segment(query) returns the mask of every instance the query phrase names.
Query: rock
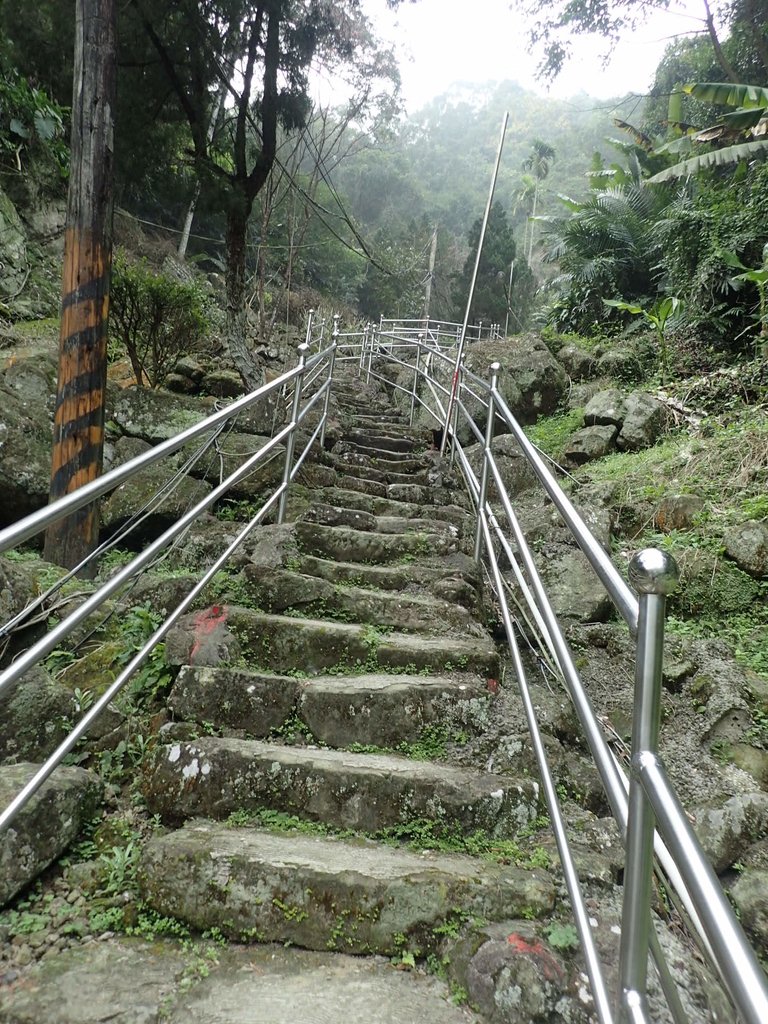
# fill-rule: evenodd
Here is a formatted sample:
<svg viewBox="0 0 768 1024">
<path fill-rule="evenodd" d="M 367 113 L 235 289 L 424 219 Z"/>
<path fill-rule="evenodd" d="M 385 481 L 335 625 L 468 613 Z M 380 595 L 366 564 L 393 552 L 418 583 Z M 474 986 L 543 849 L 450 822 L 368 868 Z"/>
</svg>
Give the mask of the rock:
<svg viewBox="0 0 768 1024">
<path fill-rule="evenodd" d="M 768 751 L 751 745 L 747 743 L 738 743 L 725 746 L 728 760 L 742 770 L 751 775 L 762 789 L 768 791 Z"/>
<path fill-rule="evenodd" d="M 627 348 L 616 348 L 610 350 L 600 357 L 597 363 L 597 373 L 602 376 L 611 377 L 624 382 L 634 382 L 642 379 L 643 373 L 640 361 L 635 351 Z"/>
<path fill-rule="evenodd" d="M 227 664 L 237 661 L 241 654 L 241 646 L 236 636 L 229 627 L 228 622 L 230 608 L 223 606 L 213 606 L 198 612 L 183 616 L 167 636 L 165 652 L 167 662 L 172 665 L 185 664 L 203 667 L 217 667 L 223 663 Z"/>
<path fill-rule="evenodd" d="M 201 390 L 208 394 L 218 397 L 235 398 L 247 393 L 240 374 L 234 371 L 221 369 L 205 374 L 200 383 Z"/>
<path fill-rule="evenodd" d="M 578 346 L 569 342 L 557 351 L 557 359 L 564 367 L 570 378 L 575 381 L 587 380 L 593 376 L 596 368 L 596 363 L 593 354 Z"/>
<path fill-rule="evenodd" d="M 269 438 L 251 433 L 230 431 L 221 435 L 216 441 L 214 448 L 200 458 L 189 470 L 193 477 L 207 479 L 218 485 L 221 473 L 225 479 L 232 474 L 267 443 Z M 246 475 L 236 482 L 226 494 L 234 500 L 251 500 L 267 491 L 272 491 L 282 480 L 285 456 L 285 448 L 280 444 L 256 462 Z M 199 440 L 182 449 L 184 457 L 189 457 L 199 448 Z"/>
<path fill-rule="evenodd" d="M 168 706 L 177 718 L 184 721 L 211 722 L 220 727 L 242 730 L 255 737 L 264 737 L 284 723 L 289 716 L 298 698 L 298 683 L 296 679 L 230 668 L 225 669 L 183 666 L 168 698 Z"/>
<path fill-rule="evenodd" d="M 555 554 L 549 557 L 540 569 L 552 606 L 559 618 L 574 619 L 580 622 L 604 622 L 611 616 L 613 605 L 605 590 L 581 551 L 557 545 Z"/>
<path fill-rule="evenodd" d="M 681 573 L 679 590 L 672 598 L 673 607 L 679 608 L 689 615 L 701 614 L 715 609 L 723 613 L 745 612 L 760 595 L 760 586 L 754 579 L 731 562 L 706 549 L 682 549 L 679 564 Z"/>
<path fill-rule="evenodd" d="M 560 956 L 542 940 L 540 929 L 527 921 L 509 921 L 502 924 L 486 926 L 481 933 L 486 939 L 464 967 L 462 954 L 452 950 L 449 955 L 452 964 L 451 971 L 459 975 L 468 994 L 470 1004 L 478 1010 L 490 1024 L 541 1024 L 560 1018 L 561 1003 L 569 988 L 569 974 Z M 586 1022 L 590 1019 L 585 1007 L 582 1011 L 575 1003 L 569 1003 L 569 1023 Z"/>
<path fill-rule="evenodd" d="M 135 386 L 122 389 L 108 397 L 106 417 L 117 425 L 123 434 L 140 439 L 151 444 L 159 443 L 198 423 L 214 410 L 199 401 L 166 392 L 152 390 L 142 387 Z"/>
<path fill-rule="evenodd" d="M 764 955 L 768 949 L 768 870 L 744 870 L 728 892 L 738 911 L 741 923 L 755 944 L 758 951 Z"/>
<path fill-rule="evenodd" d="M 24 563 L 16 562 L 4 557 L 0 556 L 0 623 L 5 624 L 27 606 L 37 594 L 37 589 L 33 577 L 25 570 Z"/>
<path fill-rule="evenodd" d="M 538 478 L 519 448 L 515 439 L 509 433 L 493 438 L 492 450 L 501 478 L 508 493 L 513 500 L 518 494 L 530 490 L 538 485 Z M 479 480 L 481 476 L 484 454 L 484 447 L 478 444 L 465 448 L 465 453 L 471 466 Z M 489 497 L 491 501 L 497 500 L 497 491 L 494 479 L 489 477 Z"/>
<path fill-rule="evenodd" d="M 529 333 L 512 339 L 471 342 L 466 348 L 466 367 L 483 379 L 488 379 L 488 366 L 495 361 L 500 362 L 499 389 L 513 415 L 523 424 L 533 423 L 541 415 L 546 415 L 556 410 L 567 392 L 568 381 L 565 371 L 538 336 Z M 480 430 L 484 431 L 487 417 L 484 407 L 470 396 L 465 396 L 465 403 L 470 414 Z M 459 436 L 463 443 L 475 439 L 468 426 L 460 424 Z M 501 433 L 506 432 L 497 421 L 497 430 Z M 433 421 L 425 424 L 430 430 L 435 426 Z"/>
<path fill-rule="evenodd" d="M 0 760 L 40 760 L 50 755 L 69 731 L 71 719 L 75 711 L 75 701 L 71 691 L 64 686 L 54 681 L 42 667 L 36 666 L 28 671 L 16 684 L 0 695 Z"/>
<path fill-rule="evenodd" d="M 197 385 L 203 380 L 206 371 L 194 357 L 186 355 L 176 360 L 174 367 L 174 373 L 187 378 Z"/>
<path fill-rule="evenodd" d="M 573 466 L 580 465 L 586 462 L 601 458 L 615 449 L 615 443 L 618 432 L 616 426 L 600 426 L 596 425 L 582 428 L 572 436 L 565 447 L 564 456 L 565 462 Z"/>
<path fill-rule="evenodd" d="M 52 436 L 51 422 L 45 405 L 19 395 L 3 384 L 0 388 L 0 525 L 10 524 L 47 504 L 50 479 Z"/>
<path fill-rule="evenodd" d="M 626 399 L 626 413 L 622 427 L 617 440 L 619 450 L 638 451 L 652 446 L 668 427 L 668 412 L 663 404 L 650 396 L 640 392 L 632 392 Z"/>
<path fill-rule="evenodd" d="M 727 530 L 723 539 L 726 552 L 730 558 L 734 560 L 739 567 L 750 575 L 758 579 L 768 577 L 768 520 L 759 521 L 752 520 Z"/>
<path fill-rule="evenodd" d="M 164 386 L 168 391 L 179 394 L 193 394 L 198 391 L 198 387 L 193 380 L 183 375 L 175 373 L 169 373 L 165 379 Z"/>
<path fill-rule="evenodd" d="M 612 388 L 599 391 L 588 402 L 584 411 L 584 420 L 585 426 L 613 426 L 621 428 L 627 412 L 627 406 L 623 392 Z"/>
<path fill-rule="evenodd" d="M 572 411 L 584 408 L 592 397 L 604 388 L 604 383 L 597 381 L 588 381 L 590 382 L 573 383 L 569 391 L 566 403 L 568 411 Z"/>
<path fill-rule="evenodd" d="M 101 783 L 88 772 L 76 767 L 60 767 L 0 835 L 0 906 L 4 905 L 31 882 L 62 853 L 77 835 L 86 821 L 93 817 L 102 793 Z M 7 806 L 34 774 L 38 765 L 24 762 L 0 768 L 0 806 Z"/>
<path fill-rule="evenodd" d="M 26 281 L 29 271 L 25 230 L 14 205 L 6 193 L 0 188 L 0 264 L 2 271 L 0 278 L 0 291 L 5 299 L 11 298 L 21 291 Z"/>
<path fill-rule="evenodd" d="M 700 842 L 716 872 L 721 873 L 739 859 L 743 851 L 754 841 L 765 834 L 768 829 L 768 794 L 755 792 L 733 797 L 720 807 L 706 807 L 695 811 L 695 828 Z"/>
<path fill-rule="evenodd" d="M 704 500 L 696 494 L 681 494 L 666 496 L 658 506 L 654 515 L 654 522 L 657 528 L 665 533 L 675 530 L 685 530 L 691 528 L 697 515 L 701 512 L 705 504 Z"/>
<path fill-rule="evenodd" d="M 181 477 L 173 488 L 158 504 L 154 504 L 156 495 L 165 487 L 175 471 L 177 460 L 172 458 L 157 462 L 141 470 L 114 490 L 102 505 L 101 520 L 106 537 L 114 534 L 131 519 L 141 513 L 141 518 L 132 531 L 128 543 L 139 545 L 160 535 L 196 504 L 203 500 L 212 491 L 210 486 L 188 476 Z M 152 446 L 136 438 L 119 438 L 114 447 L 114 465 L 120 465 L 149 450 Z"/>
</svg>

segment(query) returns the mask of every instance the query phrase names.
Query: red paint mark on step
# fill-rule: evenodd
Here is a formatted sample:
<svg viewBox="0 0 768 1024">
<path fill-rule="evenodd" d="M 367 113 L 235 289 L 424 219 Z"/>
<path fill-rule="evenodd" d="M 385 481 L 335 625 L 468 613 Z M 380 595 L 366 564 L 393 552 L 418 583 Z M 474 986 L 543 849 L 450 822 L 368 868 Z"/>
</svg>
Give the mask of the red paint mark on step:
<svg viewBox="0 0 768 1024">
<path fill-rule="evenodd" d="M 495 695 L 499 692 L 499 688 L 500 688 L 498 680 L 491 678 L 487 679 L 487 688 L 489 692 Z"/>
<path fill-rule="evenodd" d="M 228 615 L 228 609 L 224 606 L 214 606 L 202 611 L 195 616 L 193 627 L 194 642 L 190 654 L 190 663 L 194 663 L 194 658 L 204 640 L 218 628 L 226 622 Z"/>
</svg>

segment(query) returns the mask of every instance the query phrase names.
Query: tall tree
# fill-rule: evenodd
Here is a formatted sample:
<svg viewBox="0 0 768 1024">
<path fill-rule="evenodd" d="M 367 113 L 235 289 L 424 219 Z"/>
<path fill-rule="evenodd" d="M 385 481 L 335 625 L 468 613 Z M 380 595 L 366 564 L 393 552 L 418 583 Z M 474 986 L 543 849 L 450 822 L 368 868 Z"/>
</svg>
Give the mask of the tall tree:
<svg viewBox="0 0 768 1024">
<path fill-rule="evenodd" d="M 502 205 L 496 201 L 490 209 L 483 250 L 480 259 L 471 312 L 471 317 L 475 322 L 481 320 L 485 323 L 501 323 L 505 321 L 509 303 L 508 284 L 511 266 L 516 257 L 516 244 L 506 213 Z M 461 275 L 457 277 L 454 292 L 454 302 L 458 310 L 466 305 L 483 219 L 478 217 L 468 233 L 469 252 Z M 522 277 L 527 267 L 521 258 L 518 277 Z"/>
<path fill-rule="evenodd" d="M 56 401 L 50 496 L 53 501 L 99 476 L 103 457 L 107 322 L 111 255 L 113 123 L 116 77 L 116 0 L 78 0 L 72 115 L 72 147 L 63 276 L 58 383 Z M 72 568 L 95 549 L 98 539 L 98 507 L 93 504 L 52 525 L 46 533 L 45 559 Z"/>
<path fill-rule="evenodd" d="M 540 187 L 541 183 L 547 178 L 551 165 L 555 158 L 555 151 L 552 146 L 537 138 L 533 141 L 531 151 L 522 164 L 523 171 L 528 172 L 533 176 L 534 184 L 530 229 L 528 239 L 527 261 L 530 265 L 533 249 L 535 232 L 534 228 Z"/>
<path fill-rule="evenodd" d="M 217 189 L 226 214 L 226 270 L 227 334 L 231 355 L 248 387 L 259 385 L 262 372 L 251 355 L 247 337 L 246 290 L 246 231 L 256 196 L 264 186 L 276 157 L 279 126 L 289 132 L 304 125 L 309 112 L 308 73 L 318 61 L 332 67 L 352 63 L 375 50 L 375 42 L 358 0 L 340 0 L 332 5 L 322 0 L 181 0 L 159 7 L 148 0 L 131 0 L 158 54 L 191 133 L 193 159 L 204 190 Z M 218 82 L 226 82 L 228 97 L 219 129 L 209 137 L 211 108 Z"/>
</svg>

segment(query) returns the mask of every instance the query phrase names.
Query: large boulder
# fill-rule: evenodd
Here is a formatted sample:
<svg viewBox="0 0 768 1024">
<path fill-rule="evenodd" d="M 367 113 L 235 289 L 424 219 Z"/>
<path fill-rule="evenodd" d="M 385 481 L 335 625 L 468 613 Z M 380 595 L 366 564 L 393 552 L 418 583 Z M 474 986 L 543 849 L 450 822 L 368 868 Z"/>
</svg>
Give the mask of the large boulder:
<svg viewBox="0 0 768 1024">
<path fill-rule="evenodd" d="M 620 428 L 623 424 L 627 410 L 626 402 L 623 392 L 614 388 L 608 388 L 598 392 L 589 399 L 584 411 L 584 426 L 614 426 Z"/>
<path fill-rule="evenodd" d="M 143 387 L 134 386 L 108 394 L 106 417 L 115 424 L 121 433 L 153 444 L 157 444 L 198 423 L 213 411 L 212 404 L 164 392 L 151 390 Z"/>
<path fill-rule="evenodd" d="M 614 450 L 617 436 L 617 427 L 609 425 L 594 425 L 584 427 L 575 433 L 569 440 L 564 451 L 564 460 L 568 465 L 575 466 L 600 458 Z"/>
<path fill-rule="evenodd" d="M 77 707 L 71 690 L 53 680 L 44 669 L 38 666 L 31 669 L 13 686 L 0 694 L 0 760 L 38 760 L 49 756 L 63 739 L 71 727 L 71 718 Z"/>
<path fill-rule="evenodd" d="M 510 497 L 514 499 L 516 495 L 529 490 L 537 486 L 538 479 L 530 464 L 520 450 L 516 440 L 510 435 L 502 435 L 493 439 L 492 452 L 503 483 Z M 465 453 L 472 468 L 479 480 L 481 475 L 484 456 L 484 446 L 476 444 L 465 448 Z M 489 477 L 489 496 L 492 501 L 496 499 L 497 491 L 493 478 Z"/>
<path fill-rule="evenodd" d="M 596 369 L 596 362 L 594 356 L 584 349 L 572 343 L 568 343 L 557 351 L 557 359 L 562 364 L 572 381 L 584 381 L 593 377 Z"/>
<path fill-rule="evenodd" d="M 45 404 L 35 404 L 2 383 L 0 387 L 0 525 L 7 525 L 44 506 L 48 500 L 51 466 L 52 428 Z"/>
<path fill-rule="evenodd" d="M 726 554 L 745 572 L 758 579 L 768 577 L 768 521 L 759 521 L 751 520 L 726 531 L 723 538 Z"/>
<path fill-rule="evenodd" d="M 65 850 L 96 811 L 102 792 L 101 783 L 87 771 L 73 767 L 60 767 L 16 817 L 9 827 L 0 833 L 0 906 L 4 905 L 27 886 Z M 38 766 L 27 762 L 0 767 L 0 806 L 7 806 L 34 774 Z"/>
<path fill-rule="evenodd" d="M 626 398 L 626 412 L 617 442 L 619 449 L 629 451 L 637 451 L 651 447 L 666 430 L 669 422 L 669 415 L 665 406 L 660 402 L 649 395 L 639 392 L 633 392 Z"/>
<path fill-rule="evenodd" d="M 21 291 L 26 281 L 29 270 L 25 230 L 17 211 L 7 194 L 0 188 L 0 264 L 3 272 L 0 276 L 0 295 L 5 299 L 11 298 Z"/>
<path fill-rule="evenodd" d="M 176 470 L 177 461 L 172 457 L 170 461 L 162 460 L 141 470 L 118 487 L 102 505 L 101 520 L 106 535 L 111 535 L 123 527 L 135 516 L 140 516 L 128 542 L 135 546 L 160 535 L 192 507 L 206 497 L 212 489 L 209 485 L 188 476 L 182 477 L 162 500 L 149 509 L 156 496 L 166 485 Z M 136 438 L 122 437 L 114 445 L 112 467 L 123 464 L 151 449 L 150 445 Z"/>
</svg>

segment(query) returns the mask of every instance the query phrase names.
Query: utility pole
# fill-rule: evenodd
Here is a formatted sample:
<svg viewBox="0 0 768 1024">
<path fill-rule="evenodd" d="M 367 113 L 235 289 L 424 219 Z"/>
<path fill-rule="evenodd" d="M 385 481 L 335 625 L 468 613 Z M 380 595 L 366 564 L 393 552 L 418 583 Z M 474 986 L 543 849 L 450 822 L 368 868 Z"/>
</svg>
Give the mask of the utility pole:
<svg viewBox="0 0 768 1024">
<path fill-rule="evenodd" d="M 50 497 L 51 502 L 97 477 L 101 472 L 103 456 L 107 326 L 112 247 L 113 165 L 113 123 L 116 89 L 116 0 L 77 0 L 72 114 L 71 159 L 64 256 L 58 378 L 54 427 Z M 46 532 L 44 558 L 68 568 L 76 567 L 98 544 L 98 506 L 94 503 L 51 525 Z M 92 566 L 81 575 L 94 575 L 96 566 Z"/>
<path fill-rule="evenodd" d="M 434 277 L 434 270 L 436 258 L 437 242 L 437 226 L 435 226 L 432 236 L 427 277 L 426 282 L 424 306 L 424 320 L 428 322 L 430 314 L 431 296 Z"/>
</svg>

